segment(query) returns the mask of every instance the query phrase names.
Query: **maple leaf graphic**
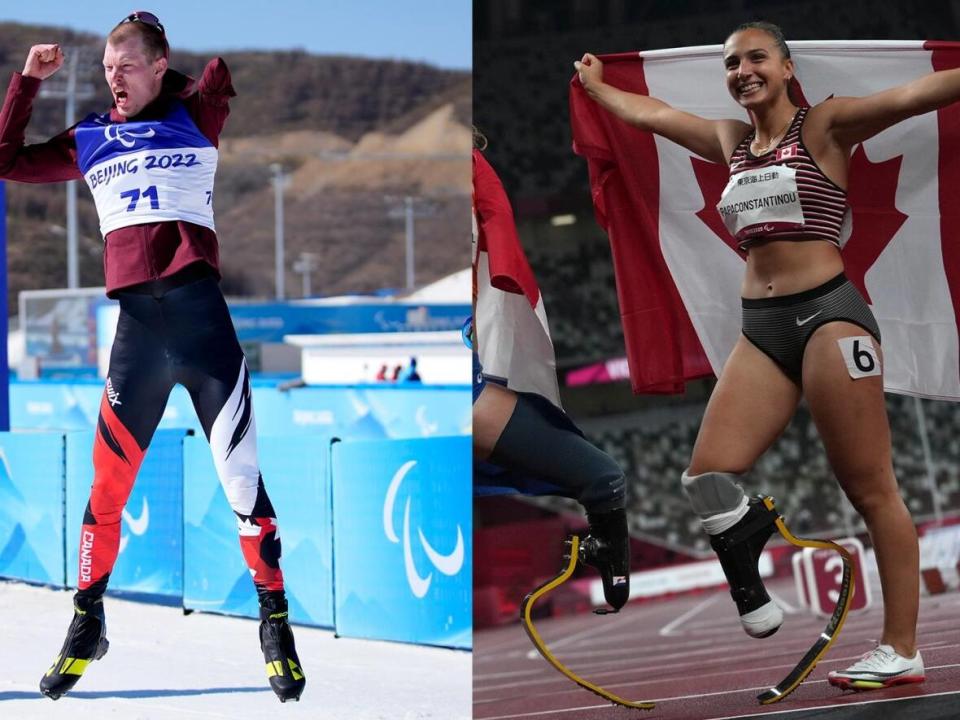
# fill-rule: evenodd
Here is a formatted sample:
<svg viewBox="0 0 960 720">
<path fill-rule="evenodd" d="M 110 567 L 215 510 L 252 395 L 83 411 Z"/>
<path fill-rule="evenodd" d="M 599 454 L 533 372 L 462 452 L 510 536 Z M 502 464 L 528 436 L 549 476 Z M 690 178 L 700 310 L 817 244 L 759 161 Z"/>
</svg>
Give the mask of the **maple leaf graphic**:
<svg viewBox="0 0 960 720">
<path fill-rule="evenodd" d="M 846 276 L 870 304 L 871 300 L 865 286 L 865 274 L 871 268 L 909 216 L 896 209 L 895 198 L 903 156 L 876 163 L 870 162 L 861 144 L 853 154 L 850 162 L 848 200 L 851 214 L 852 232 L 842 251 Z M 726 229 L 716 208 L 730 172 L 726 167 L 691 156 L 690 161 L 704 200 L 704 206 L 695 214 L 713 233 L 742 258 L 747 254 L 739 250 L 735 240 Z"/>
<path fill-rule="evenodd" d="M 865 275 L 885 249 L 908 217 L 896 208 L 895 199 L 903 156 L 898 156 L 875 164 L 868 159 L 862 145 L 858 145 L 850 161 L 848 197 L 851 212 L 852 232 L 842 251 L 846 275 L 851 282 L 862 294 L 867 302 L 872 303 L 865 286 Z"/>
<path fill-rule="evenodd" d="M 738 244 L 726 228 L 717 209 L 723 190 L 729 180 L 729 170 L 726 166 L 706 161 L 695 156 L 691 156 L 690 161 L 704 200 L 704 207 L 696 212 L 696 216 L 719 238 L 743 259 L 747 258 L 746 253 L 738 248 Z"/>
</svg>

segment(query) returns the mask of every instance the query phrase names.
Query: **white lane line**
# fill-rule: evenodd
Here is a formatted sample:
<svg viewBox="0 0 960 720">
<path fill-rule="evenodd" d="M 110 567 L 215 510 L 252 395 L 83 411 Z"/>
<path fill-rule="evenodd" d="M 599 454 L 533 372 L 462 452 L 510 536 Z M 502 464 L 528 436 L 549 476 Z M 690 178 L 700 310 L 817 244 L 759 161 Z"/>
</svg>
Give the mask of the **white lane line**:
<svg viewBox="0 0 960 720">
<path fill-rule="evenodd" d="M 602 672 L 590 672 L 583 668 L 578 668 L 578 672 L 593 682 L 602 683 L 605 688 L 611 691 L 661 683 L 670 680 L 679 679 L 686 676 L 668 678 L 660 677 L 650 680 L 636 680 L 607 684 L 602 682 L 605 678 L 623 675 L 624 669 Z M 551 673 L 533 681 L 497 684 L 474 688 L 474 696 L 487 692 L 523 687 L 550 685 L 568 685 L 570 681 L 559 675 Z M 740 667 L 733 669 L 707 673 L 698 673 L 698 679 L 713 678 L 734 674 L 735 675 L 750 671 L 754 672 L 792 669 L 796 663 L 792 661 L 784 664 L 767 664 L 751 670 Z M 635 667 L 630 670 L 641 676 L 648 670 L 667 670 L 687 668 L 690 664 L 688 661 L 670 664 L 659 663 L 646 667 Z M 862 658 L 862 653 L 855 655 L 820 659 L 818 666 L 833 663 L 841 664 Z M 960 643 L 944 644 L 925 644 L 917 647 L 924 652 L 960 647 Z M 927 670 L 951 667 L 953 665 L 928 666 Z M 690 652 L 670 657 L 689 656 L 703 653 Z M 762 662 L 766 659 L 761 656 L 757 660 Z M 574 687 L 570 684 L 570 691 L 575 691 Z"/>
<path fill-rule="evenodd" d="M 506 715 L 483 717 L 474 716 L 474 720 L 508 720 L 519 718 L 553 715 L 599 709 L 611 707 L 609 703 L 604 704 Z M 933 693 L 903 698 L 895 698 L 887 700 L 866 700 L 858 702 L 846 702 L 841 705 L 832 703 L 819 706 L 809 706 L 779 712 L 786 712 L 813 711 L 821 709 L 835 709 L 849 705 L 868 704 L 926 697 L 958 694 L 958 691 L 947 691 L 940 693 Z M 671 701 L 682 700 L 768 690 L 767 686 L 752 688 L 746 688 L 663 698 L 645 699 L 649 702 L 660 703 Z M 756 716 L 756 711 L 751 711 L 746 715 L 739 715 L 709 718 L 703 720 L 735 720 L 739 718 L 751 718 Z M 960 667 L 960 663 L 951 665 L 935 666 L 927 670 Z M 807 680 L 804 685 L 825 684 L 827 680 Z"/>
<path fill-rule="evenodd" d="M 607 624 L 603 627 L 598 626 L 582 630 L 571 635 L 554 640 L 548 644 L 548 648 L 552 651 L 566 646 L 581 639 L 588 637 L 595 640 L 613 630 L 618 629 L 621 625 L 634 624 L 638 621 L 635 613 L 629 613 L 622 615 L 612 623 Z M 536 659 L 540 657 L 540 654 L 536 648 L 531 648 L 526 654 L 527 659 Z"/>
<path fill-rule="evenodd" d="M 692 608 L 661 628 L 658 634 L 661 636 L 670 636 L 676 626 L 680 625 L 689 618 L 694 616 L 701 612 L 710 605 L 717 599 L 718 595 L 714 594 Z"/>
<path fill-rule="evenodd" d="M 722 627 L 706 628 L 697 628 L 696 639 L 687 642 L 675 640 L 661 644 L 646 642 L 643 637 L 634 638 L 632 645 L 626 642 L 622 646 L 599 649 L 570 650 L 563 655 L 564 662 L 586 662 L 593 658 L 602 663 L 605 657 L 612 662 L 615 658 L 622 657 L 632 659 L 637 655 L 636 642 L 644 642 L 644 656 L 649 657 L 666 658 L 677 657 L 676 653 L 685 646 L 702 647 L 707 636 L 725 636 L 735 649 L 743 649 L 748 652 L 746 643 L 756 642 L 749 641 L 738 632 L 733 632 L 728 624 Z M 822 633 L 822 626 L 818 619 L 811 617 L 809 622 L 805 623 L 803 628 L 796 626 L 797 636 L 786 641 L 798 652 L 802 651 L 806 642 L 799 633 L 812 636 L 814 632 Z M 935 627 L 944 626 L 953 629 L 957 623 L 952 619 L 940 622 L 934 621 L 925 621 L 919 634 L 924 637 L 935 633 Z M 850 639 L 852 635 L 858 635 L 861 628 L 848 621 L 844 628 L 843 639 Z M 935 646 L 944 642 L 932 640 L 922 644 L 921 648 Z M 537 659 L 538 655 L 534 649 L 526 653 L 528 659 Z M 674 630 L 670 638 L 690 637 Z M 486 676 L 482 673 L 474 673 L 474 680 L 482 680 Z M 872 627 L 874 618 L 866 618 Z M 495 659 L 499 664 L 506 656 Z M 509 657 L 517 657 L 519 653 L 513 652 Z M 586 635 L 586 631 L 581 631 L 578 636 Z M 732 639 L 732 635 L 737 635 L 737 640 Z M 575 636 L 571 636 L 565 640 L 572 640 Z M 551 650 L 557 646 L 552 643 Z"/>
<path fill-rule="evenodd" d="M 943 692 L 909 696 L 897 698 L 880 698 L 846 702 L 841 705 L 834 704 L 819 706 L 809 706 L 802 708 L 796 708 L 784 710 L 778 710 L 768 714 L 780 716 L 791 713 L 809 711 L 815 711 L 821 709 L 837 709 L 843 707 L 866 705 L 870 705 L 941 696 L 960 694 L 960 691 L 945 691 Z M 736 720 L 756 717 L 752 712 L 748 715 L 738 715 L 708 718 L 704 720 Z"/>
</svg>

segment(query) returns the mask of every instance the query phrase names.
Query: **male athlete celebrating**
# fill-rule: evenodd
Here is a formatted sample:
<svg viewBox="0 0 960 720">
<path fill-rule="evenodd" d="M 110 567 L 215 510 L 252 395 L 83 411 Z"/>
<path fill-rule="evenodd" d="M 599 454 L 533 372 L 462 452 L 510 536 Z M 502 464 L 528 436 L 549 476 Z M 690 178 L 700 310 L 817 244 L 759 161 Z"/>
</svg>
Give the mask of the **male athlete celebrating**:
<svg viewBox="0 0 960 720">
<path fill-rule="evenodd" d="M 64 58 L 57 44 L 32 46 L 22 72 L 12 77 L 0 117 L 0 177 L 23 182 L 51 182 L 84 178 L 93 193 L 105 242 L 104 260 L 107 294 L 119 300 L 121 310 L 94 443 L 94 480 L 81 531 L 81 555 L 75 613 L 62 650 L 40 683 L 41 692 L 55 700 L 71 689 L 91 661 L 102 657 L 108 648 L 102 598 L 119 551 L 121 515 L 142 460 L 175 382 L 187 387 L 213 453 L 217 473 L 238 520 L 241 549 L 252 574 L 261 607 L 260 638 L 271 686 L 282 701 L 300 696 L 305 683 L 287 617 L 276 516 L 259 473 L 249 376 L 218 282 L 218 243 L 214 228 L 212 198 L 219 134 L 229 113 L 228 100 L 235 95 L 226 63 L 218 57 L 208 62 L 199 83 L 168 68 L 169 49 L 164 29 L 154 14 L 140 11 L 128 16 L 109 33 L 103 57 L 104 73 L 115 103 L 109 112 L 89 117 L 43 144 L 24 146 L 24 133 L 40 83 L 61 68 Z"/>
</svg>

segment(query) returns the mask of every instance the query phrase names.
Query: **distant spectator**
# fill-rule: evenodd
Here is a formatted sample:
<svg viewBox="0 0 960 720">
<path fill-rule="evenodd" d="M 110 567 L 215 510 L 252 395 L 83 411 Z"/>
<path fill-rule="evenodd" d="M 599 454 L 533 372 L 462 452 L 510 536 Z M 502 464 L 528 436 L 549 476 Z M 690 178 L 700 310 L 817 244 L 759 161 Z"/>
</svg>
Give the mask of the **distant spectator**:
<svg viewBox="0 0 960 720">
<path fill-rule="evenodd" d="M 417 361 L 415 357 L 411 357 L 409 366 L 402 371 L 399 380 L 402 382 L 421 382 L 421 378 L 417 370 Z"/>
</svg>

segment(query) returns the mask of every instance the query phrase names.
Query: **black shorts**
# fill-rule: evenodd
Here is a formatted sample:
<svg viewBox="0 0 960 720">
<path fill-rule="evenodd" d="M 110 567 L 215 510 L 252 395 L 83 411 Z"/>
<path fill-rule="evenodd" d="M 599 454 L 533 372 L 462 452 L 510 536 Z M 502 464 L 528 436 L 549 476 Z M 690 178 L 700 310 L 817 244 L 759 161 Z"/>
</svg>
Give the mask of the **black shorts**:
<svg viewBox="0 0 960 720">
<path fill-rule="evenodd" d="M 799 384 L 801 380 L 803 356 L 807 342 L 816 329 L 827 323 L 841 321 L 860 326 L 880 343 L 881 337 L 878 325 L 869 307 L 857 290 L 842 273 L 820 286 L 792 295 L 755 299 L 742 298 L 742 331 L 746 339 L 772 359 L 788 376 Z"/>
</svg>

